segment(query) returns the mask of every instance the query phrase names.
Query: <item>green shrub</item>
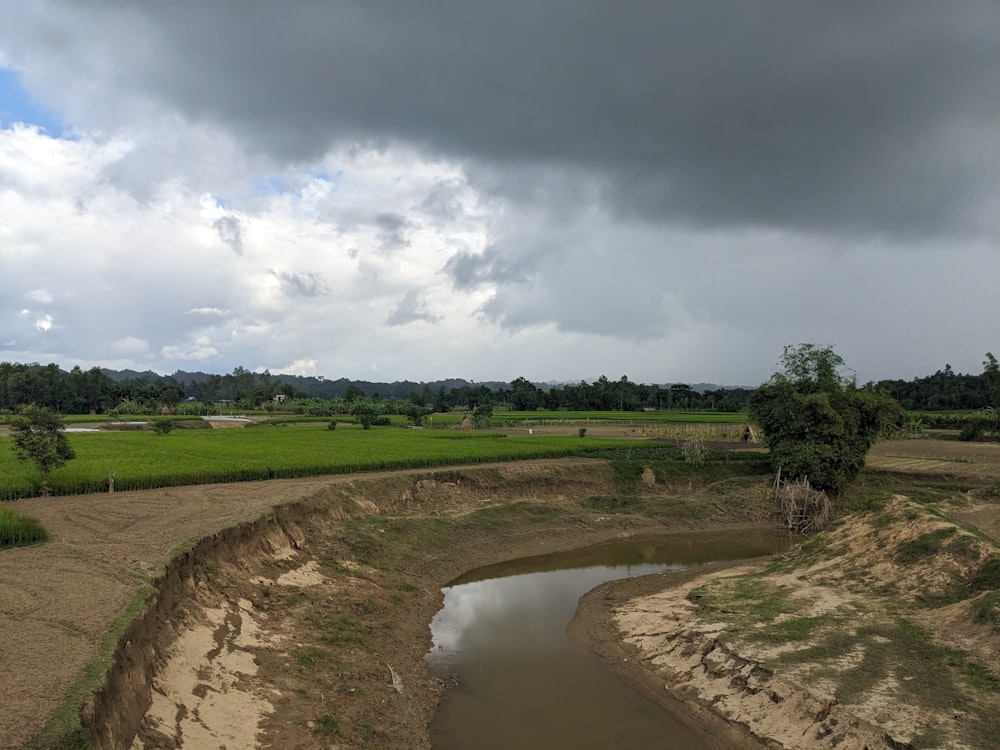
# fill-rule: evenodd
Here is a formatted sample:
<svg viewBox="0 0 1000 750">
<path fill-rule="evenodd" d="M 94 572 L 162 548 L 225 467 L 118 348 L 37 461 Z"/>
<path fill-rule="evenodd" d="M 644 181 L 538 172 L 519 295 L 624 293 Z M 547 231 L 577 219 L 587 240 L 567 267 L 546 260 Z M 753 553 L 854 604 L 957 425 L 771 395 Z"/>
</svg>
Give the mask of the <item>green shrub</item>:
<svg viewBox="0 0 1000 750">
<path fill-rule="evenodd" d="M 977 442 L 982 440 L 984 436 L 986 428 L 986 424 L 984 420 L 974 418 L 964 423 L 958 437 L 959 441 L 973 442 Z"/>
<path fill-rule="evenodd" d="M 327 430 L 331 431 L 335 430 L 337 426 L 337 422 L 335 420 L 329 422 L 327 428 Z"/>
<path fill-rule="evenodd" d="M 172 420 L 165 418 L 155 419 L 153 423 L 153 430 L 156 435 L 167 435 L 174 429 L 174 423 Z"/>
<path fill-rule="evenodd" d="M 582 427 L 578 429 L 578 435 L 581 439 L 585 437 L 587 432 L 587 428 L 583 427 Z"/>
<path fill-rule="evenodd" d="M 339 733 L 339 723 L 335 717 L 330 713 L 325 713 L 316 720 L 315 725 L 315 733 L 325 735 L 334 735 Z"/>
</svg>

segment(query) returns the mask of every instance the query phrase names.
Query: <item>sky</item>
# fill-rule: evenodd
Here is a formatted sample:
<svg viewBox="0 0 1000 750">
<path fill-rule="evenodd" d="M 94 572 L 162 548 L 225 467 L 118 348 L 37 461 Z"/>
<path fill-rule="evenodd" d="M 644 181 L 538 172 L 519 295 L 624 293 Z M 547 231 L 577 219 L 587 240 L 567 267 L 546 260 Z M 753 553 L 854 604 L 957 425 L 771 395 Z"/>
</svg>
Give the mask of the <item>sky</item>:
<svg viewBox="0 0 1000 750">
<path fill-rule="evenodd" d="M 773 373 L 784 346 L 807 342 L 834 347 L 861 381 L 926 376 L 949 364 L 958 372 L 982 373 L 985 352 L 1000 353 L 1000 2 L 993 0 L 846 0 L 830 4 L 769 0 L 504 0 L 170 1 L 0 0 L 0 361 L 225 373 L 236 368 L 360 380 L 591 381 L 602 375 L 645 383 L 698 382 L 755 386 Z"/>
</svg>

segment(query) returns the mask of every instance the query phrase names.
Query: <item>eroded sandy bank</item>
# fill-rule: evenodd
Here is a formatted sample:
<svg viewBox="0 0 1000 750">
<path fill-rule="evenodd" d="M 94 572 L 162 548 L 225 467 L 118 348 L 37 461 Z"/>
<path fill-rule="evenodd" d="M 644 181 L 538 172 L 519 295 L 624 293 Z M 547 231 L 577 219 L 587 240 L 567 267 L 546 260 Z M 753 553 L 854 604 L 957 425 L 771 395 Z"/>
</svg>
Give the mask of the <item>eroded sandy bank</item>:
<svg viewBox="0 0 1000 750">
<path fill-rule="evenodd" d="M 585 596 L 568 631 L 573 639 L 603 656 L 615 671 L 665 705 L 682 703 L 726 720 L 744 743 L 756 739 L 765 746 L 811 750 L 873 750 L 928 747 L 977 748 L 995 747 L 1000 634 L 978 615 L 991 593 L 970 583 L 992 568 L 998 549 L 991 539 L 934 509 L 898 496 L 879 512 L 851 517 L 786 558 L 715 569 L 691 570 L 605 584 Z M 957 507 L 955 516 L 966 517 L 965 509 Z"/>
</svg>

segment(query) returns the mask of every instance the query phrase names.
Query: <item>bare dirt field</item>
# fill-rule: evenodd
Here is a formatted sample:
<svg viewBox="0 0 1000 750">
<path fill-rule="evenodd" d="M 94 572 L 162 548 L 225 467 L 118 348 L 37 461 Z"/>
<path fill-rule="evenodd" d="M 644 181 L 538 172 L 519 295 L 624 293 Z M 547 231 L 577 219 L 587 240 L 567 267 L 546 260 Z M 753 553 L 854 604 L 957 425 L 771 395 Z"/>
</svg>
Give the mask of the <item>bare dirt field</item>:
<svg viewBox="0 0 1000 750">
<path fill-rule="evenodd" d="M 1000 443 L 981 443 L 934 439 L 887 440 L 873 447 L 867 458 L 867 466 L 871 468 L 909 473 L 949 474 L 955 476 L 1000 478 Z"/>
</svg>

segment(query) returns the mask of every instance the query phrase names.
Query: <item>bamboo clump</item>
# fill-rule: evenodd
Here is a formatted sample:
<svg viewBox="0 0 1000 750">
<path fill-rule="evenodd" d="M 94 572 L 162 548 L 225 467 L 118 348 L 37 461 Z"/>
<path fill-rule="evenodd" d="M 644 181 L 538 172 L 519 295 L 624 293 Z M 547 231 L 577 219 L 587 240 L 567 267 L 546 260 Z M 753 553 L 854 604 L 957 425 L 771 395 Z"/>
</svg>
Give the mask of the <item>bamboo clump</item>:
<svg viewBox="0 0 1000 750">
<path fill-rule="evenodd" d="M 828 524 L 830 516 L 830 502 L 825 492 L 811 488 L 807 477 L 790 482 L 781 478 L 780 467 L 775 480 L 775 496 L 778 506 L 779 514 L 785 528 L 804 533 L 819 531 Z"/>
</svg>

